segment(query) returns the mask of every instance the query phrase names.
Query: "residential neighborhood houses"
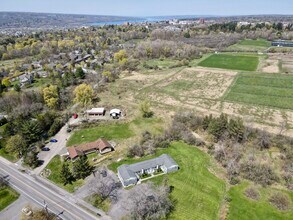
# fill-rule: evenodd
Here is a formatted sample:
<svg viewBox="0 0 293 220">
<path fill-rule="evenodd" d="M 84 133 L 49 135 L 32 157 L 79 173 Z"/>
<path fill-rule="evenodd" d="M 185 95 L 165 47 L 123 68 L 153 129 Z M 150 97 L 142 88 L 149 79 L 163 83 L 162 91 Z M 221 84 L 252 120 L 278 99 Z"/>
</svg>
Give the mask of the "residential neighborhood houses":
<svg viewBox="0 0 293 220">
<path fill-rule="evenodd" d="M 77 67 L 81 67 L 84 73 L 89 73 L 94 74 L 101 73 L 103 69 L 102 68 L 105 63 L 110 62 L 113 58 L 114 52 L 106 50 L 102 53 L 98 55 L 95 54 L 98 53 L 94 50 L 91 50 L 88 54 L 80 51 L 76 50 L 68 53 L 63 53 L 55 54 L 37 61 L 35 60 L 30 63 L 24 63 L 16 69 L 21 73 L 16 76 L 9 75 L 9 73 L 3 72 L 0 73 L 3 77 L 9 77 L 10 81 L 13 82 L 19 79 L 19 84 L 21 87 L 32 84 L 37 77 L 46 78 L 50 76 L 50 73 L 58 73 L 62 77 L 64 77 L 64 73 L 69 73 L 74 74 Z"/>
</svg>

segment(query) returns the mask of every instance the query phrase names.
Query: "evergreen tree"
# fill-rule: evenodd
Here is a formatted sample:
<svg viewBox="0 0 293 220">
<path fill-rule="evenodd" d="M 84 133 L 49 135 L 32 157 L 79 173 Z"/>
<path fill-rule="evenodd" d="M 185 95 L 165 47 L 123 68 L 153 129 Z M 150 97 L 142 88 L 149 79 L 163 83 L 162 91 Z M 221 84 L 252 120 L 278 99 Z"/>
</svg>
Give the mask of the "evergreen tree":
<svg viewBox="0 0 293 220">
<path fill-rule="evenodd" d="M 208 128 L 208 132 L 214 136 L 217 142 L 219 140 L 224 133 L 226 130 L 227 132 L 228 124 L 228 119 L 226 114 L 221 114 L 219 118 L 215 118 L 210 121 Z"/>
<path fill-rule="evenodd" d="M 79 66 L 76 70 L 75 75 L 77 78 L 84 79 L 85 78 L 85 74 L 82 68 L 80 67 Z"/>
<path fill-rule="evenodd" d="M 202 126 L 204 130 L 207 130 L 209 126 L 209 125 L 213 118 L 211 114 L 209 116 L 205 116 L 203 120 Z"/>
<path fill-rule="evenodd" d="M 244 137 L 245 127 L 242 120 L 239 118 L 235 120 L 234 119 L 230 119 L 228 127 L 229 136 L 239 142 L 241 142 L 242 141 Z"/>
<path fill-rule="evenodd" d="M 40 139 L 42 132 L 41 127 L 38 121 L 34 121 L 32 120 L 30 121 L 24 121 L 20 129 L 23 136 L 27 141 L 28 143 L 32 143 L 38 141 Z"/>
<path fill-rule="evenodd" d="M 79 157 L 73 164 L 74 175 L 76 179 L 83 179 L 90 175 L 94 169 L 94 167 L 89 164 L 88 160 L 86 155 L 83 155 Z"/>
<path fill-rule="evenodd" d="M 64 186 L 68 184 L 72 184 L 73 180 L 74 182 L 74 177 L 70 170 L 69 165 L 68 163 L 64 162 L 62 165 L 62 166 L 60 174 L 60 178 L 62 182 L 64 185 Z"/>
<path fill-rule="evenodd" d="M 14 90 L 17 92 L 20 92 L 21 90 L 21 88 L 19 84 L 15 84 L 14 86 Z"/>
</svg>

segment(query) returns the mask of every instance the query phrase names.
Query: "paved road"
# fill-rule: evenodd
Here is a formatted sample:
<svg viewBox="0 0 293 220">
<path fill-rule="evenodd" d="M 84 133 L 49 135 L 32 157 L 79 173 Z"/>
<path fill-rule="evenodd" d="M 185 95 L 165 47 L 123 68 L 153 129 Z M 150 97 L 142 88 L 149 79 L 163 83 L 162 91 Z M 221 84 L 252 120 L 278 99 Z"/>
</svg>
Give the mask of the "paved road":
<svg viewBox="0 0 293 220">
<path fill-rule="evenodd" d="M 9 175 L 9 180 L 11 187 L 12 187 L 35 204 L 43 207 L 45 200 L 50 211 L 56 214 L 63 213 L 59 215 L 62 219 L 69 220 L 93 220 L 98 219 L 96 213 L 91 213 L 84 209 L 79 205 L 77 200 L 74 199 L 74 197 L 68 197 L 62 196 L 50 189 L 44 184 L 41 182 L 39 182 L 33 177 L 18 171 L 16 166 L 4 159 L 0 158 L 0 173 L 4 175 Z M 105 219 L 109 217 L 105 216 L 102 218 Z M 1 213 L 0 216 L 1 219 Z"/>
</svg>

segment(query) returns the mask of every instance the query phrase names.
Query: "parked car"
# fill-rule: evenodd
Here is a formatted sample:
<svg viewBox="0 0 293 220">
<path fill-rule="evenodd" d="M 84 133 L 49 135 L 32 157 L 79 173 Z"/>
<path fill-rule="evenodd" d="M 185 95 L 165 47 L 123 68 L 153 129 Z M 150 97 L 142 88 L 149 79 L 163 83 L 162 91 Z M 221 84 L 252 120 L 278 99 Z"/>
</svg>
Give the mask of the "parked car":
<svg viewBox="0 0 293 220">
<path fill-rule="evenodd" d="M 47 147 L 44 147 L 40 150 L 45 151 L 49 151 L 51 150 Z"/>
<path fill-rule="evenodd" d="M 53 143 L 57 143 L 59 141 L 56 139 L 51 139 L 50 142 Z"/>
<path fill-rule="evenodd" d="M 23 213 L 27 216 L 31 216 L 33 214 L 30 208 L 28 207 L 24 207 L 22 210 Z"/>
</svg>

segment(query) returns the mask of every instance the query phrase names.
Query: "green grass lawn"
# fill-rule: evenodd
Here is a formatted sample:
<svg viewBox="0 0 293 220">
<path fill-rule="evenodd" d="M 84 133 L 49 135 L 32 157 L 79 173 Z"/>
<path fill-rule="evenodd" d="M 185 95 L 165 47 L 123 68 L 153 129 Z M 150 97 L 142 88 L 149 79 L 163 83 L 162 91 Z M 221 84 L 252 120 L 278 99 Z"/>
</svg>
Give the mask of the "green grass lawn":
<svg viewBox="0 0 293 220">
<path fill-rule="evenodd" d="M 229 212 L 228 217 L 229 220 L 236 220 L 234 219 L 241 220 L 272 220 L 279 219 L 277 220 L 288 219 L 293 219 L 293 212 L 292 208 L 288 211 L 280 211 L 270 204 L 268 200 L 272 192 L 278 192 L 270 188 L 259 188 L 260 196 L 260 200 L 257 201 L 247 198 L 244 194 L 245 189 L 250 185 L 247 183 L 242 183 L 242 184 L 235 186 L 230 189 L 228 194 L 231 199 Z M 287 193 L 291 199 L 293 204 L 293 192 L 286 192 L 282 191 L 283 193 Z"/>
<path fill-rule="evenodd" d="M 51 84 L 52 82 L 53 81 L 49 78 L 44 78 L 40 77 L 42 78 L 35 78 L 33 83 L 32 86 L 36 88 L 39 87 L 43 87 L 47 85 L 47 84 Z"/>
<path fill-rule="evenodd" d="M 94 141 L 98 139 L 99 138 L 104 138 L 109 140 L 113 140 L 125 139 L 130 137 L 134 135 L 134 133 L 130 128 L 130 124 L 128 123 L 119 123 L 115 124 L 101 125 L 95 127 L 79 130 L 75 132 L 74 133 L 70 138 L 67 143 L 67 146 L 72 146 L 78 144 Z"/>
<path fill-rule="evenodd" d="M 111 201 L 108 199 L 107 199 L 103 201 L 99 195 L 95 194 L 92 195 L 87 197 L 86 196 L 85 201 L 86 201 L 93 205 L 93 206 L 103 210 L 104 212 L 108 212 L 110 208 L 111 204 Z"/>
<path fill-rule="evenodd" d="M 259 58 L 257 56 L 247 55 L 242 55 L 222 54 L 213 54 L 206 59 L 199 63 L 199 66 L 217 68 L 248 71 L 255 71 L 257 68 L 259 62 Z"/>
<path fill-rule="evenodd" d="M 1 211 L 18 199 L 19 195 L 17 192 L 9 187 L 4 187 L 6 188 L 0 189 L 0 211 Z"/>
<path fill-rule="evenodd" d="M 51 170 L 51 173 L 48 179 L 53 182 L 60 187 L 68 191 L 69 192 L 74 192 L 76 188 L 77 188 L 83 185 L 84 181 L 85 180 L 78 180 L 74 182 L 72 183 L 74 184 L 66 184 L 68 185 L 64 186 L 60 178 L 60 174 L 62 166 L 62 162 L 60 156 L 58 155 L 56 155 L 49 163 L 46 168 Z M 71 166 L 71 163 L 70 164 Z"/>
<path fill-rule="evenodd" d="M 150 118 L 144 118 L 140 117 L 135 119 L 130 123 L 130 127 L 133 132 L 138 135 L 141 135 L 144 131 L 148 131 L 155 135 L 157 134 L 161 134 L 164 130 L 163 123 L 164 125 L 164 120 L 161 118 L 154 117 Z"/>
<path fill-rule="evenodd" d="M 230 46 L 225 50 L 230 51 L 241 51 L 245 52 L 252 51 L 261 51 L 265 50 L 271 46 L 271 42 L 268 41 L 264 39 L 250 40 L 252 39 L 245 39 L 236 44 Z"/>
<path fill-rule="evenodd" d="M 5 139 L 1 139 L 0 142 L 0 156 L 12 162 L 16 162 L 17 160 L 17 158 L 15 154 L 11 153 L 6 151 L 4 147 L 6 143 L 5 144 Z"/>
<path fill-rule="evenodd" d="M 265 105 L 266 106 L 287 109 L 293 109 L 293 76 L 286 76 L 278 74 L 273 75 L 263 74 L 240 74 L 237 78 L 234 84 L 229 91 L 225 97 L 225 100 L 232 101 L 241 102 L 251 104 Z"/>
<path fill-rule="evenodd" d="M 83 143 L 85 143 L 97 140 L 99 138 L 104 138 L 108 140 L 117 140 L 117 141 L 130 138 L 137 135 L 141 135 L 144 131 L 148 131 L 154 134 L 159 134 L 163 132 L 163 119 L 154 117 L 152 118 L 145 118 L 139 117 L 128 123 L 113 123 L 109 122 L 109 124 L 104 124 L 89 128 L 78 130 L 71 136 L 67 143 L 67 146 L 71 146 Z"/>
<path fill-rule="evenodd" d="M 187 145 L 181 142 L 177 142 L 172 144 L 169 148 L 160 150 L 154 156 L 142 158 L 138 160 L 132 159 L 128 159 L 109 165 L 109 168 L 115 172 L 117 172 L 117 167 L 122 164 L 129 164 L 154 157 L 158 156 L 164 153 L 168 154 L 179 164 L 180 168 L 178 172 L 156 177 L 150 180 L 158 184 L 162 182 L 163 178 L 167 175 L 170 186 L 171 184 L 174 188 L 171 194 L 172 198 L 176 201 L 175 209 L 170 216 L 170 219 L 182 220 L 191 219 L 209 219 L 213 220 L 219 218 L 219 212 L 225 193 L 225 183 L 221 180 L 209 172 L 210 160 L 209 156 L 195 147 Z"/>
<path fill-rule="evenodd" d="M 12 162 L 16 162 L 17 160 L 16 154 L 15 156 L 14 154 L 7 152 L 4 148 L 0 148 L 0 156 Z"/>
<path fill-rule="evenodd" d="M 239 44 L 240 45 L 255 46 L 262 47 L 269 47 L 271 46 L 271 42 L 268 41 L 264 39 L 250 40 L 252 39 L 244 39 L 246 40 L 242 40 Z"/>
</svg>

